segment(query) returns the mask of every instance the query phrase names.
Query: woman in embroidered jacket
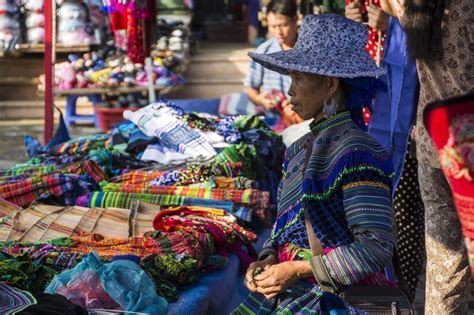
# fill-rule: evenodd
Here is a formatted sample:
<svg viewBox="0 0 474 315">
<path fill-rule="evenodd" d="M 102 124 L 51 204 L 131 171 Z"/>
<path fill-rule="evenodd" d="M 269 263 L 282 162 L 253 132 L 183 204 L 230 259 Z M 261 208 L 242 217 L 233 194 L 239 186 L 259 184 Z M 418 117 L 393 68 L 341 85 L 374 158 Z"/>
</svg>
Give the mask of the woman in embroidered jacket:
<svg viewBox="0 0 474 315">
<path fill-rule="evenodd" d="M 377 67 L 364 49 L 367 35 L 365 26 L 338 15 L 308 15 L 303 23 L 300 35 L 294 48 L 290 50 L 266 55 L 250 53 L 251 58 L 265 67 L 291 76 L 292 82 L 288 92 L 295 112 L 305 119 L 314 118 L 311 131 L 288 148 L 285 157 L 283 178 L 279 190 L 278 216 L 271 236 L 260 253 L 259 260 L 250 266 L 246 275 L 246 286 L 253 293 L 233 312 L 237 314 L 330 314 L 345 314 L 353 309 L 327 290 L 336 292 L 347 286 L 360 283 L 369 284 L 379 284 L 385 281 L 379 272 L 391 262 L 394 243 L 392 234 L 391 187 L 392 166 L 389 155 L 363 130 L 362 105 L 369 104 L 378 85 L 377 76 L 383 75 L 385 70 Z M 313 251 L 320 254 L 312 255 L 305 223 L 314 236 Z"/>
</svg>

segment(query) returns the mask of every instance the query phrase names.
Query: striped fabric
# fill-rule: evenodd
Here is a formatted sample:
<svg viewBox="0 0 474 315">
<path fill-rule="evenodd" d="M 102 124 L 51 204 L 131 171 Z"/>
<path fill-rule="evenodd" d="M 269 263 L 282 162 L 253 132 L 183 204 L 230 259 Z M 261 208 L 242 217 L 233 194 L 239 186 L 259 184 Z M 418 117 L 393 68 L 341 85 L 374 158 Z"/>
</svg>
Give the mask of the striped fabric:
<svg viewBox="0 0 474 315">
<path fill-rule="evenodd" d="M 392 167 L 389 155 L 351 120 L 349 112 L 342 112 L 323 122 L 311 124 L 312 133 L 303 137 L 286 150 L 284 166 L 284 175 L 278 191 L 278 214 L 271 237 L 265 244 L 261 254 L 277 253 L 277 248 L 289 245 L 304 249 L 310 249 L 304 221 L 304 208 L 307 210 L 316 235 L 320 240 L 326 252 L 323 256 L 313 257 L 310 262 L 316 279 L 319 283 L 330 284 L 336 290 L 344 286 L 360 283 L 382 283 L 377 274 L 391 261 L 393 245 L 391 203 L 391 186 Z M 288 291 L 291 302 L 282 299 L 277 306 L 270 307 L 270 312 L 263 312 L 259 314 L 271 313 L 277 309 L 287 313 L 313 314 L 322 304 L 322 297 L 314 294 L 308 300 L 306 295 L 297 296 Z M 253 296 L 254 301 L 246 300 L 238 310 L 248 310 L 237 314 L 254 314 L 256 300 L 268 306 L 257 297 Z M 313 140 L 313 150 L 305 171 L 304 166 L 307 144 Z"/>
<path fill-rule="evenodd" d="M 14 210 L 0 222 L 0 241 L 44 242 L 53 239 L 85 234 L 99 234 L 105 237 L 111 237 L 124 238 L 142 236 L 145 232 L 152 231 L 152 222 L 160 208 L 156 206 L 152 207 L 134 203 L 129 209 L 109 208 L 88 208 L 76 206 L 72 207 L 61 207 L 45 205 L 35 205 L 23 210 Z"/>
<path fill-rule="evenodd" d="M 26 291 L 22 291 L 8 285 L 0 281 L 0 314 L 7 315 L 12 315 L 23 310 L 28 307 L 37 303 L 36 300 L 32 294 Z"/>
<path fill-rule="evenodd" d="M 234 162 L 223 161 L 222 164 L 210 164 L 193 165 L 169 171 L 146 171 L 138 170 L 129 172 L 111 180 L 112 182 L 128 184 L 135 184 L 150 183 L 150 185 L 187 185 L 204 182 L 210 180 L 216 176 L 224 176 L 230 178 L 240 176 L 242 173 L 242 164 L 240 161 Z"/>
<path fill-rule="evenodd" d="M 144 193 L 146 194 L 165 195 L 171 195 L 204 199 L 220 200 L 231 201 L 235 203 L 258 208 L 267 208 L 269 205 L 269 192 L 264 192 L 252 189 L 241 190 L 221 189 L 214 189 L 194 187 L 184 186 L 154 186 L 150 187 L 146 185 L 125 185 L 109 183 L 101 185 L 102 190 L 108 192 Z"/>
<path fill-rule="evenodd" d="M 71 205 L 75 204 L 77 197 L 82 195 L 91 189 L 90 184 L 78 175 L 68 175 L 57 174 L 53 175 L 36 176 L 14 183 L 0 185 L 0 197 L 10 202 L 22 207 L 30 205 L 34 201 L 43 198 L 54 196 L 65 205 Z"/>
<path fill-rule="evenodd" d="M 96 191 L 80 197 L 77 201 L 77 205 L 92 208 L 129 208 L 133 203 L 138 201 L 166 207 L 181 206 L 198 206 L 222 209 L 247 222 L 252 222 L 254 213 L 252 208 L 248 208 L 244 206 L 240 206 L 230 201 L 186 197 L 171 195 L 160 195 L 140 193 L 104 192 L 106 191 Z"/>
</svg>

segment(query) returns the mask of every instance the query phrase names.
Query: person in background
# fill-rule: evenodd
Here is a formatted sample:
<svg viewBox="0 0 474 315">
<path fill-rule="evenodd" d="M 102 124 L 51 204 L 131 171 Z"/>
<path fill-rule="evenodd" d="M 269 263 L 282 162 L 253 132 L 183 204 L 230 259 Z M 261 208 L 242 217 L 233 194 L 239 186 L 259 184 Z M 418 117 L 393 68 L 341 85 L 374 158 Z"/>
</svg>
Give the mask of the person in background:
<svg viewBox="0 0 474 315">
<path fill-rule="evenodd" d="M 420 95 L 417 112 L 416 125 L 414 132 L 417 149 L 419 182 L 425 208 L 426 268 L 426 291 L 425 314 L 467 314 L 470 280 L 470 272 L 460 224 L 453 201 L 451 190 L 438 161 L 438 155 L 423 123 L 423 111 L 428 104 L 433 102 L 464 95 L 474 91 L 474 70 L 472 57 L 474 52 L 474 8 L 472 0 L 390 0 L 391 5 L 398 14 L 402 25 L 407 35 L 407 44 L 410 55 L 416 59 L 420 85 Z"/>
<path fill-rule="evenodd" d="M 266 54 L 292 49 L 296 41 L 298 32 L 297 19 L 297 5 L 295 0 L 272 0 L 267 7 L 267 22 L 268 28 L 271 38 L 266 41 L 257 48 L 255 52 Z M 291 83 L 290 77 L 267 69 L 252 60 L 244 84 L 244 90 L 253 104 L 265 110 L 272 110 L 276 105 L 269 96 L 273 89 L 286 94 Z M 284 107 L 289 106 L 288 102 L 285 102 Z"/>
</svg>

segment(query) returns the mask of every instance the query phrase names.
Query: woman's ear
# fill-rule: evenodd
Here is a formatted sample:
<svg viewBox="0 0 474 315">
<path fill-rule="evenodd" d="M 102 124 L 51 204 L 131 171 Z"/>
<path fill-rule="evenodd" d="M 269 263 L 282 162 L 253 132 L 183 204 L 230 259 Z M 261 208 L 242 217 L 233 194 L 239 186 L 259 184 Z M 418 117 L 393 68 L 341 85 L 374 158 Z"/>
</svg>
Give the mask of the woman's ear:
<svg viewBox="0 0 474 315">
<path fill-rule="evenodd" d="M 339 87 L 339 79 L 334 77 L 329 77 L 328 80 L 328 84 L 329 84 L 328 88 L 329 96 L 332 97 L 334 96 Z"/>
</svg>

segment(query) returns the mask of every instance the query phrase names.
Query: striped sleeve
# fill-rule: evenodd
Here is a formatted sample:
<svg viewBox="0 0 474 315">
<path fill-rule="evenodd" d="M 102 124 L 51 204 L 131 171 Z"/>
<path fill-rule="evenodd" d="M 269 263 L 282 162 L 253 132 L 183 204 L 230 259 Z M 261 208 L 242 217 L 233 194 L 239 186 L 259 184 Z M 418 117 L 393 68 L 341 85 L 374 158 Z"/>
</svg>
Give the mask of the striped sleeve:
<svg viewBox="0 0 474 315">
<path fill-rule="evenodd" d="M 341 287 L 355 284 L 381 270 L 391 262 L 392 258 L 394 242 L 392 231 L 392 205 L 390 189 L 390 179 L 382 170 L 372 166 L 366 170 L 362 165 L 358 171 L 346 177 L 343 181 L 343 204 L 348 225 L 353 235 L 353 241 L 350 245 L 340 246 L 323 256 L 314 257 L 311 263 L 314 274 L 320 284 L 336 289 Z"/>
<path fill-rule="evenodd" d="M 254 61 L 251 61 L 249 68 L 249 70 L 245 79 L 244 84 L 245 87 L 250 87 L 254 89 L 259 90 L 263 84 L 264 70 L 263 66 L 259 64 Z"/>
</svg>

